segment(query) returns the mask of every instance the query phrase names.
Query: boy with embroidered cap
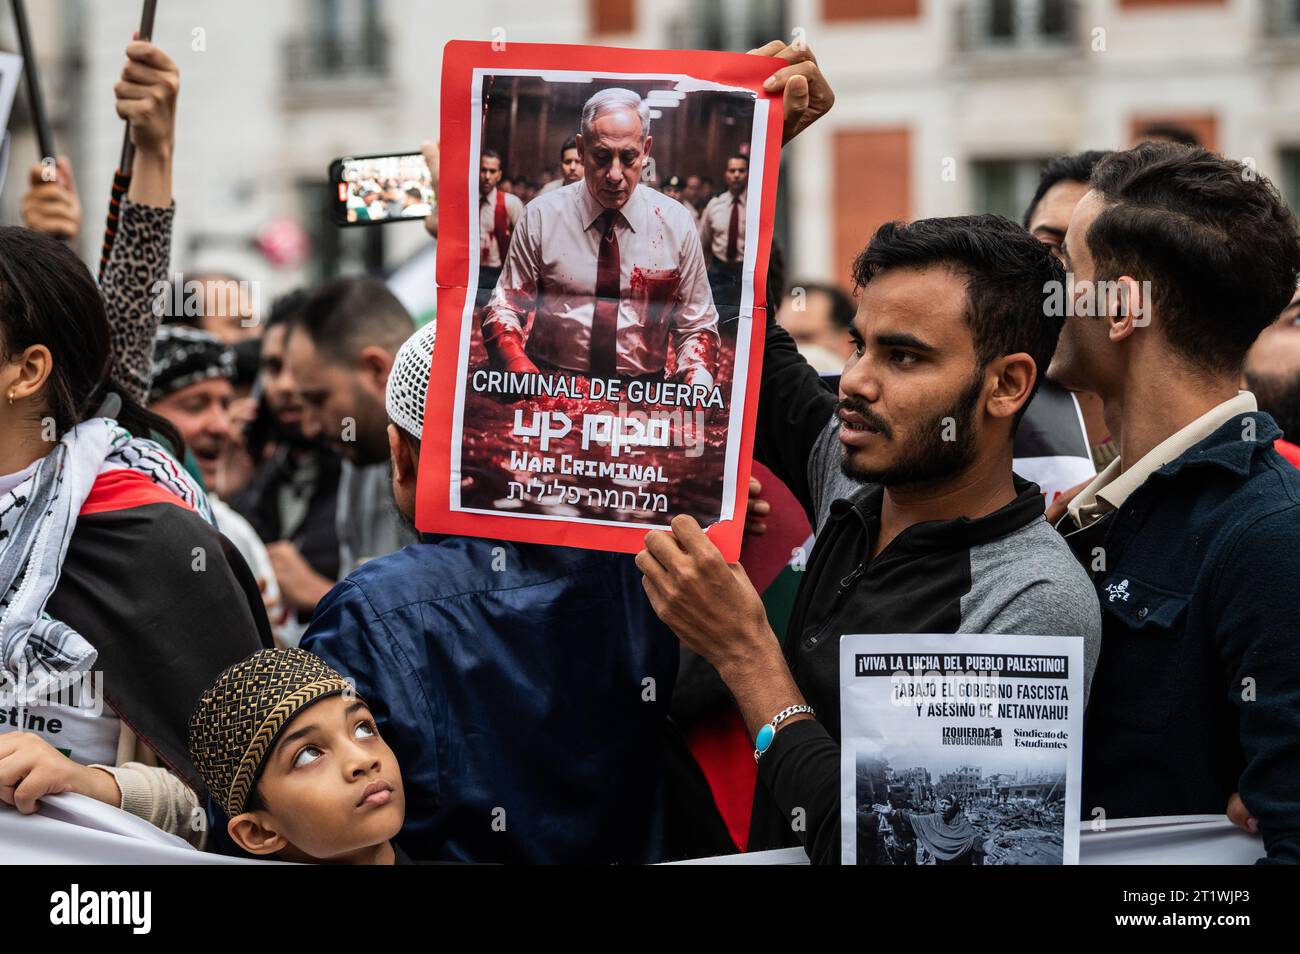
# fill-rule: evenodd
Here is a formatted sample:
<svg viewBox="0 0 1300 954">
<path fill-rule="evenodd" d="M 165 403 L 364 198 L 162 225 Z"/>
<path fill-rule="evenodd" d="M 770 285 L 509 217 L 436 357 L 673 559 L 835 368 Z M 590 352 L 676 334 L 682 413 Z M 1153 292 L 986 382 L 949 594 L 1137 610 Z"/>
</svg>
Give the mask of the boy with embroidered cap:
<svg viewBox="0 0 1300 954">
<path fill-rule="evenodd" d="M 298 648 L 260 651 L 225 670 L 201 698 L 191 718 L 189 743 L 192 758 L 216 803 L 227 813 L 229 837 L 249 854 L 307 863 L 379 864 L 410 863 L 390 841 L 402 826 L 406 806 L 397 758 L 379 734 L 366 703 L 358 697 L 349 682 L 319 658 Z"/>
<path fill-rule="evenodd" d="M 376 721 L 404 766 L 408 819 L 397 841 L 422 862 L 642 864 L 668 858 L 662 731 L 677 666 L 678 641 L 654 615 L 641 589 L 639 572 L 628 555 L 458 536 L 425 534 L 421 542 L 365 563 L 323 599 L 300 644 L 354 680 L 358 692 L 371 700 Z M 408 523 L 415 519 L 421 440 L 436 330 L 428 323 L 399 349 L 386 385 L 393 500 Z"/>
</svg>

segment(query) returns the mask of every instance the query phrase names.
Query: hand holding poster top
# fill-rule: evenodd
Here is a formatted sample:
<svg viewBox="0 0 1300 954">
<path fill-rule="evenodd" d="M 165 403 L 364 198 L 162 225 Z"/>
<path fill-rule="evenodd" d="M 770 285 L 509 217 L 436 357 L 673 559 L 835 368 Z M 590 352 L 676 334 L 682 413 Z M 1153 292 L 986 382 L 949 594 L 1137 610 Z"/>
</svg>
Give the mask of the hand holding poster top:
<svg viewBox="0 0 1300 954">
<path fill-rule="evenodd" d="M 762 56 L 512 44 L 498 51 L 489 43 L 452 42 L 444 54 L 438 261 L 440 326 L 426 413 L 417 515 L 419 529 L 637 553 L 648 530 L 666 528 L 677 513 L 695 516 L 730 562 L 740 553 L 761 356 L 765 282 L 783 121 L 779 96 L 764 91 L 764 83 L 785 61 Z M 708 233 L 682 201 L 656 189 L 669 174 L 722 176 L 730 168 L 727 192 L 711 198 Z M 503 183 L 541 177 L 572 138 L 582 162 L 582 178 L 535 195 L 526 205 Z"/>
<path fill-rule="evenodd" d="M 947 635 L 846 635 L 840 641 L 842 858 L 844 863 L 905 865 L 1077 864 L 1079 855 L 1080 779 L 1082 757 L 1083 647 L 1081 637 Z"/>
</svg>

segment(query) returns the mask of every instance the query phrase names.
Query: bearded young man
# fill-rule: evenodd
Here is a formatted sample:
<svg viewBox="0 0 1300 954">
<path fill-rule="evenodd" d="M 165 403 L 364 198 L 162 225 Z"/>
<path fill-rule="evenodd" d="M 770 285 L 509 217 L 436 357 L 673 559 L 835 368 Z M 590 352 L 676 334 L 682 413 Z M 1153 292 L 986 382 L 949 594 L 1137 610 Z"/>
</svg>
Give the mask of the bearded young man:
<svg viewBox="0 0 1300 954">
<path fill-rule="evenodd" d="M 766 619 L 761 600 L 739 566 L 728 566 L 691 517 L 677 516 L 671 533 L 652 532 L 637 559 L 652 606 L 686 644 L 713 664 L 734 695 L 751 734 L 775 722 L 775 737 L 760 759 L 749 848 L 803 844 L 814 863 L 840 861 L 839 636 L 855 633 L 990 633 L 1083 636 L 1086 684 L 1097 655 L 1101 629 L 1097 600 L 1086 575 L 1044 518 L 1040 489 L 1012 474 L 1013 436 L 1019 419 L 1051 357 L 1062 322 L 1044 309 L 1044 292 L 1065 282 L 1062 267 L 1042 243 L 1008 219 L 985 215 L 882 225 L 853 266 L 861 300 L 851 330 L 857 348 L 846 364 L 837 401 L 776 321 L 768 323 L 754 454 L 791 488 L 811 516 L 818 537 L 781 646 Z M 789 706 L 815 709 L 779 720 Z"/>
</svg>

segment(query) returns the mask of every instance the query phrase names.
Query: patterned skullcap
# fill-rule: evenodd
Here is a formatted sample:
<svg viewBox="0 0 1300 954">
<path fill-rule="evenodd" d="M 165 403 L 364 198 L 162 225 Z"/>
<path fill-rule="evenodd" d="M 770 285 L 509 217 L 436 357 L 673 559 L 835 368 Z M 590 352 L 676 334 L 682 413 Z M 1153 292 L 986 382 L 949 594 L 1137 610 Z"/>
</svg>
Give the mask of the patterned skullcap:
<svg viewBox="0 0 1300 954">
<path fill-rule="evenodd" d="M 211 333 L 177 324 L 165 324 L 159 327 L 155 337 L 151 388 L 149 396 L 150 403 L 161 399 L 185 387 L 217 377 L 233 378 L 235 374 L 235 354 Z"/>
<path fill-rule="evenodd" d="M 189 754 L 214 799 L 232 818 L 244 811 L 266 758 L 270 754 L 280 733 L 299 711 L 323 698 L 352 690 L 351 684 L 318 657 L 301 649 L 263 649 L 226 669 L 200 699 L 189 721 Z"/>
<path fill-rule="evenodd" d="M 398 350 L 387 381 L 385 405 L 390 421 L 417 439 L 422 438 L 426 394 L 428 390 L 436 330 L 434 321 L 430 321 L 415 332 Z"/>
</svg>

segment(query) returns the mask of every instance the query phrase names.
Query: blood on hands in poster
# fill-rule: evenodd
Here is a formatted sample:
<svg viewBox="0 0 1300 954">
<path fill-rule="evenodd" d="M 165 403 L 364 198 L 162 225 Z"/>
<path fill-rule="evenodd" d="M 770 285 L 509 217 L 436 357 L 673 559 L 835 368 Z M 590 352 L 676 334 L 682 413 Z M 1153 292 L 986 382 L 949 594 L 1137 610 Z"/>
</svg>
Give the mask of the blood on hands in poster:
<svg viewBox="0 0 1300 954">
<path fill-rule="evenodd" d="M 666 529 L 678 513 L 695 517 L 729 561 L 738 558 L 743 530 L 763 339 L 767 258 L 771 239 L 782 127 L 781 102 L 761 89 L 783 61 L 742 54 L 459 42 L 447 44 L 443 65 L 438 267 L 438 338 L 427 401 L 419 477 L 417 524 L 421 530 L 626 552 L 639 552 L 648 529 Z M 571 139 L 582 160 L 575 181 L 507 192 L 507 183 L 536 183 L 560 164 Z M 715 182 L 711 209 L 661 191 L 672 176 Z"/>
</svg>

